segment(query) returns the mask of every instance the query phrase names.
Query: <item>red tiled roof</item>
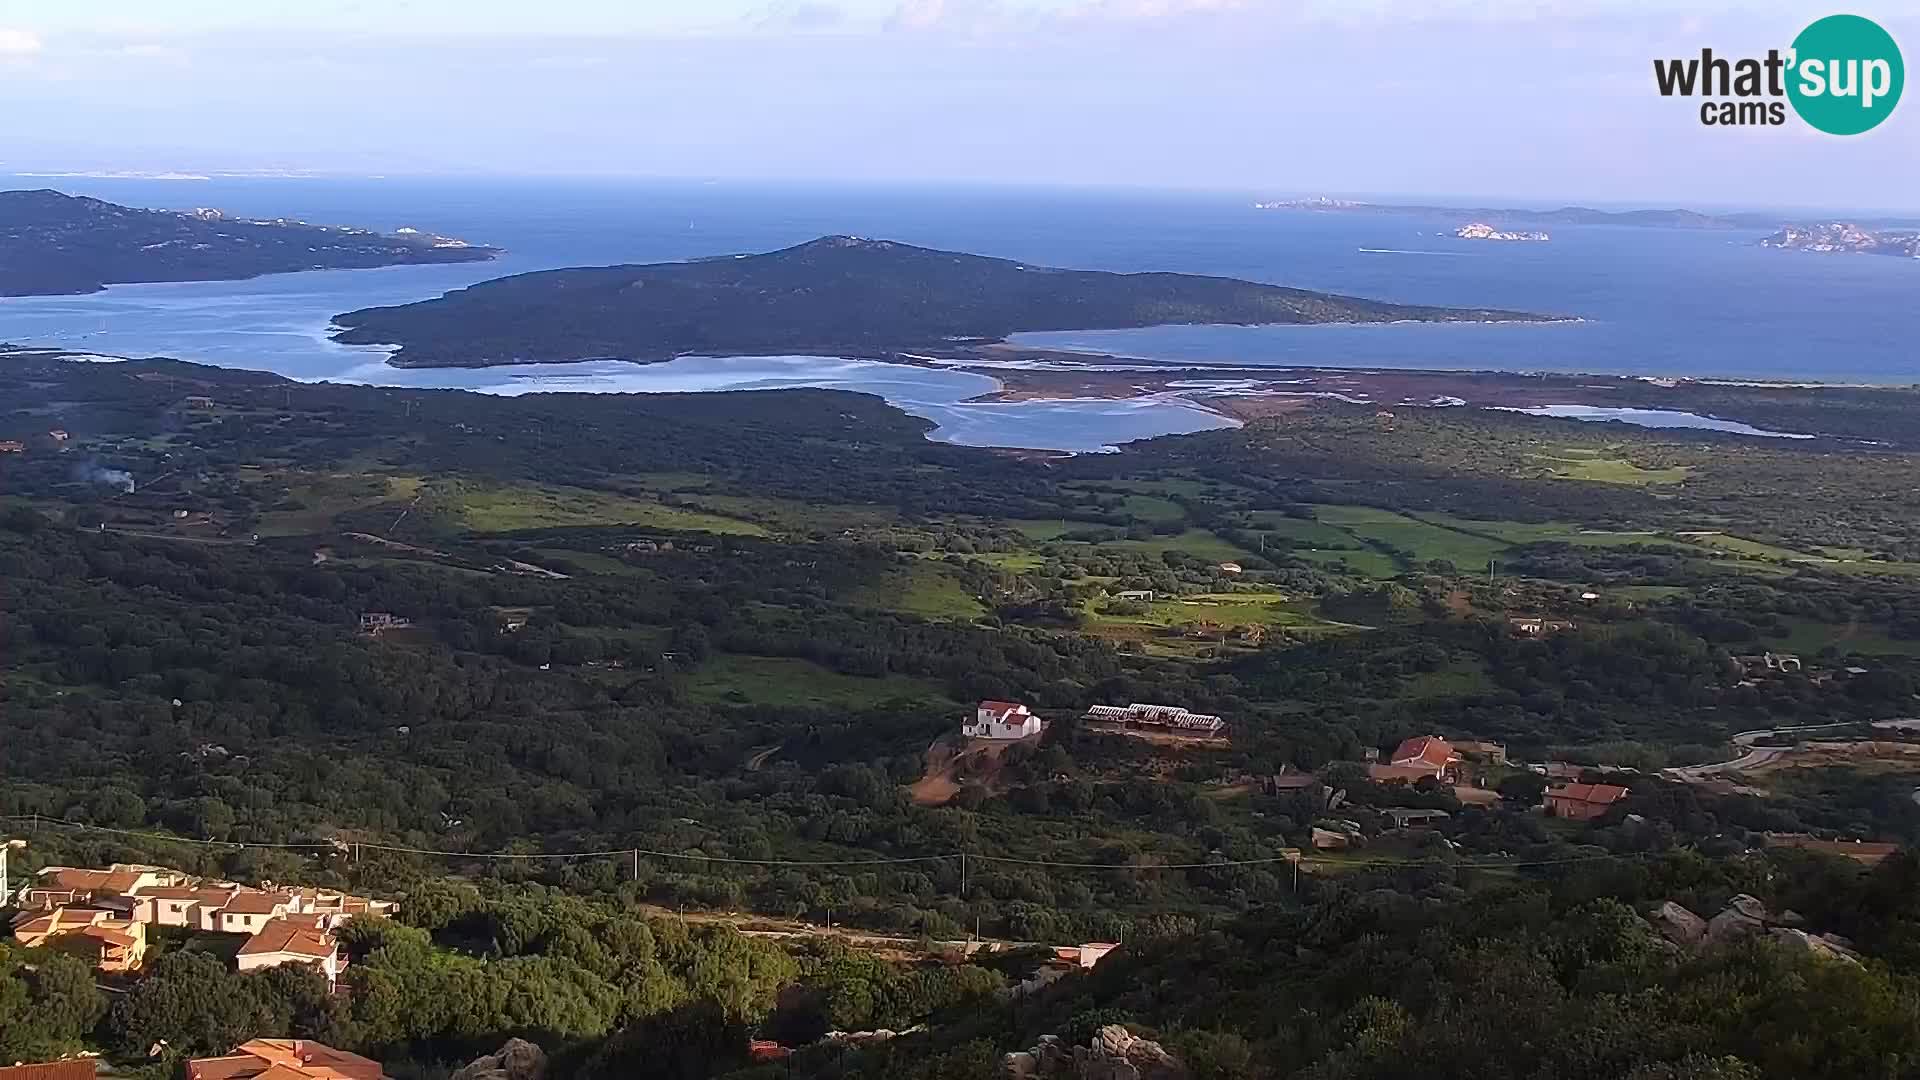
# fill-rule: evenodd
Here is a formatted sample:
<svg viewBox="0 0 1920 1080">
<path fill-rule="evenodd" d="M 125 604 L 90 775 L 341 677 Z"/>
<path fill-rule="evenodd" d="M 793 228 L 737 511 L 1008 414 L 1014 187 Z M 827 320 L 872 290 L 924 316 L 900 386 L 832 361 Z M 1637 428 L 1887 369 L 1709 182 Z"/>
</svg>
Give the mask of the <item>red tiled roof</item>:
<svg viewBox="0 0 1920 1080">
<path fill-rule="evenodd" d="M 269 1076 L 276 1080 L 289 1080 L 296 1076 L 308 1080 L 382 1080 L 384 1075 L 379 1062 L 307 1040 L 281 1039 L 256 1039 L 241 1045 L 234 1055 L 189 1061 L 187 1069 L 188 1080 L 250 1080 Z"/>
<path fill-rule="evenodd" d="M 304 925 L 292 919 L 276 918 L 269 921 L 238 950 L 239 955 L 255 955 L 285 953 L 322 959 L 333 954 L 337 946 L 328 936 L 311 925 Z"/>
<path fill-rule="evenodd" d="M 95 925 L 82 928 L 77 933 L 101 940 L 113 945 L 123 948 L 131 948 L 139 944 L 139 940 L 132 935 L 102 926 Z"/>
<path fill-rule="evenodd" d="M 223 909 L 223 913 L 244 914 L 273 914 L 275 910 L 287 904 L 288 897 L 275 893 L 252 891 L 244 891 L 234 896 Z"/>
<path fill-rule="evenodd" d="M 1628 795 L 1628 789 L 1614 785 L 1602 784 L 1566 784 L 1548 790 L 1544 796 L 1549 799 L 1564 799 L 1577 802 L 1606 806 L 1618 801 Z"/>
<path fill-rule="evenodd" d="M 1434 769 L 1443 769 L 1454 756 L 1452 748 L 1446 741 L 1436 736 L 1421 736 L 1404 740 L 1390 758 L 1390 764 L 1425 765 Z"/>
<path fill-rule="evenodd" d="M 1412 783 L 1422 779 L 1434 776 L 1434 770 L 1430 767 L 1418 765 L 1375 765 L 1368 765 L 1369 778 L 1375 782 L 1382 783 L 1397 781 Z"/>
<path fill-rule="evenodd" d="M 1011 714 L 1025 711 L 1025 706 L 1017 703 L 993 700 L 985 700 L 980 703 L 980 708 L 1001 717 Z"/>
<path fill-rule="evenodd" d="M 0 1068 L 0 1080 L 94 1080 L 97 1066 L 94 1059 L 78 1059 L 44 1063 L 26 1064 Z"/>
</svg>

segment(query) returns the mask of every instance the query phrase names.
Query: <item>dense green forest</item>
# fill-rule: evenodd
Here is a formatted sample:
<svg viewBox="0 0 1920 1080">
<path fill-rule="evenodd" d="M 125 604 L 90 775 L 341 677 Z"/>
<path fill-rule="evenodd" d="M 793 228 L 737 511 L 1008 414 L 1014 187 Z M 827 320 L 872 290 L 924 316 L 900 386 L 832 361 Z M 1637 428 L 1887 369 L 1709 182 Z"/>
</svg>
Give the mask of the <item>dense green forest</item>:
<svg viewBox="0 0 1920 1080">
<path fill-rule="evenodd" d="M 30 841 L 14 869 L 146 860 L 222 877 L 335 885 L 403 899 L 401 925 L 356 925 L 345 1000 L 290 972 L 235 975 L 192 940 L 166 941 L 146 973 L 102 997 L 65 956 L 0 955 L 0 1055 L 24 1059 L 89 1045 L 134 1062 L 160 1037 L 182 1055 L 258 1034 L 298 1034 L 365 1050 L 412 1078 L 529 1034 L 572 1075 L 712 1076 L 743 1067 L 749 1035 L 805 1046 L 829 1029 L 931 1027 L 885 1048 L 804 1050 L 787 1064 L 799 1075 L 992 1076 L 1001 1053 L 1119 1021 L 1156 1035 L 1207 1076 L 1400 1075 L 1413 1068 L 1633 1077 L 1854 1075 L 1911 1071 L 1911 860 L 1902 854 L 1872 869 L 1783 849 L 1768 834 L 1911 844 L 1920 838 L 1920 741 L 1878 723 L 1912 716 L 1920 653 L 1920 461 L 1887 447 L 1635 431 L 1492 412 L 1315 407 L 1292 417 L 1063 461 L 927 442 L 927 425 L 866 396 L 817 390 L 662 396 L 488 395 L 316 385 L 161 361 L 92 366 L 29 352 L 0 368 L 0 528 L 0 828 Z M 1858 945 L 1861 968 L 1755 942 L 1697 954 L 1659 946 L 1638 919 L 1669 898 L 1707 915 L 1743 891 Z M 1015 1010 L 999 995 L 1032 973 L 1031 949 L 964 964 L 944 944 L 976 934 L 1013 943 L 1123 942 L 1120 953 Z M 1372 781 L 1367 756 L 1426 733 L 1504 743 L 1510 764 L 1475 765 L 1459 785 Z M 1098 730 L 1079 721 L 1089 705 L 1166 702 L 1227 718 L 1229 739 L 1182 746 Z M 1050 723 L 1044 737 L 986 755 L 957 745 L 957 724 L 984 698 L 1024 701 Z M 1817 723 L 1831 728 L 1770 766 L 1701 782 L 1658 770 L 1736 757 L 1734 733 Z M 1625 786 L 1628 798 L 1591 822 L 1545 817 L 1535 762 Z M 757 923 L 885 932 L 895 956 L 804 935 L 786 944 L 738 932 Z M 1399 808 L 1445 809 L 1438 824 L 1396 828 Z M 1342 850 L 1312 849 L 1315 828 L 1345 836 Z"/>
<path fill-rule="evenodd" d="M 472 366 L 612 357 L 652 363 L 685 354 L 838 353 L 951 347 L 956 340 L 992 341 L 1020 331 L 1119 328 L 1174 323 L 1294 323 L 1418 321 L 1511 321 L 1543 318 L 1511 311 L 1394 304 L 1232 279 L 1171 273 L 1122 274 L 1026 266 L 1012 261 L 848 236 L 830 236 L 779 251 L 676 263 L 548 270 L 495 279 L 423 302 L 337 314 L 343 342 L 400 344 L 392 360 L 402 366 Z"/>
</svg>

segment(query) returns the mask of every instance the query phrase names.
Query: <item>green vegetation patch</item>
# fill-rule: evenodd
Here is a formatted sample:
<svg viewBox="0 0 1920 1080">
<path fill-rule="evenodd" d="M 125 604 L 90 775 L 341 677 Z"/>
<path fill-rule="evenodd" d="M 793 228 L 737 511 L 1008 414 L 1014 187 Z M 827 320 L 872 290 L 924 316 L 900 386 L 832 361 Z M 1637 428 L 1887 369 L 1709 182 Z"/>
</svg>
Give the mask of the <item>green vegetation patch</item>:
<svg viewBox="0 0 1920 1080">
<path fill-rule="evenodd" d="M 937 563 L 923 560 L 915 560 L 904 565 L 890 569 L 874 582 L 856 591 L 847 599 L 859 605 L 931 618 L 971 619 L 985 613 L 985 608 L 948 569 Z"/>
<path fill-rule="evenodd" d="M 1316 507 L 1316 515 L 1322 522 L 1338 527 L 1363 540 L 1409 554 L 1413 561 L 1447 560 L 1462 568 L 1481 567 L 1509 545 L 1437 525 L 1402 514 L 1371 507 L 1329 505 Z"/>
<path fill-rule="evenodd" d="M 753 523 L 692 509 L 664 505 L 656 502 L 589 490 L 547 485 L 524 485 L 485 487 L 460 485 L 456 490 L 435 496 L 436 509 L 447 513 L 462 527 L 478 532 L 506 532 L 540 528 L 627 524 L 664 529 L 743 535 L 765 535 L 766 529 Z"/>
<path fill-rule="evenodd" d="M 895 700 L 916 699 L 945 703 L 945 696 L 931 682 L 903 676 L 862 677 L 842 674 L 803 659 L 719 654 L 702 664 L 689 678 L 688 691 L 693 700 L 707 704 L 750 704 L 832 707 L 868 707 Z"/>
</svg>

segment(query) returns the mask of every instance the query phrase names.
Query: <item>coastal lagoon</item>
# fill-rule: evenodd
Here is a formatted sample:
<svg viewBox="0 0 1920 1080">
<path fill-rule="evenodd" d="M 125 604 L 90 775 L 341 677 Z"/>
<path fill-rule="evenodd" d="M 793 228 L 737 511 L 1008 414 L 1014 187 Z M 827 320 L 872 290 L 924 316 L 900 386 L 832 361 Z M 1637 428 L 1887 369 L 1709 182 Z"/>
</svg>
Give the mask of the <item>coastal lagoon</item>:
<svg viewBox="0 0 1920 1080">
<path fill-rule="evenodd" d="M 92 296 L 0 298 L 0 341 L 122 356 L 166 356 L 299 378 L 512 393 L 551 391 L 650 392 L 817 386 L 872 392 L 938 425 L 932 437 L 963 443 L 1086 451 L 1230 423 L 1173 395 L 1126 400 L 971 402 L 994 383 L 966 372 L 820 357 L 685 358 L 656 366 L 607 361 L 475 369 L 395 369 L 382 348 L 332 343 L 331 316 L 351 309 L 421 300 L 492 277 L 559 266 L 658 261 L 777 248 L 830 233 L 849 233 L 1062 266 L 1217 274 L 1398 302 L 1504 307 L 1581 317 L 1583 322 L 1539 325 L 1412 324 L 1284 327 L 1156 327 L 1142 330 L 1019 335 L 1017 342 L 1197 363 L 1545 371 L 1920 383 L 1920 361 L 1906 344 L 1920 339 L 1920 261 L 1870 256 L 1827 256 L 1756 248 L 1758 233 L 1589 226 L 1556 230 L 1547 245 L 1460 240 L 1442 235 L 1447 222 L 1414 216 L 1253 210 L 1253 196 L 632 182 L 283 179 L 168 181 L 75 178 L 14 180 L 7 186 L 47 186 L 143 207 L 218 207 L 232 214 L 439 232 L 508 249 L 498 262 L 305 273 L 238 281 L 116 286 Z"/>
</svg>

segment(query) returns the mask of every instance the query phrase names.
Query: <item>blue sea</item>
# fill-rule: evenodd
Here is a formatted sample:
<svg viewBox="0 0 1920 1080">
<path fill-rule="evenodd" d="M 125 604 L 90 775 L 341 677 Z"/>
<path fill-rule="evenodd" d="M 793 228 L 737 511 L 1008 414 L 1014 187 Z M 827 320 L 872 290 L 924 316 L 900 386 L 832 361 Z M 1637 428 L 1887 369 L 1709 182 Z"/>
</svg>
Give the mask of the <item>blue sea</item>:
<svg viewBox="0 0 1920 1080">
<path fill-rule="evenodd" d="M 1755 246 L 1760 231 L 1704 232 L 1595 226 L 1555 228 L 1550 244 L 1456 241 L 1444 219 L 1252 209 L 1253 195 L 924 187 L 870 187 L 580 180 L 276 179 L 153 180 L 13 177 L 4 187 L 49 187 L 132 205 L 171 208 L 217 207 L 231 214 L 394 229 L 405 225 L 507 249 L 495 263 L 302 273 L 248 281 L 118 286 L 84 297 L 0 298 L 0 342 L 57 346 L 107 355 L 172 357 L 302 378 L 521 393 L 555 390 L 676 391 L 812 385 L 870 391 L 938 424 L 933 437 L 971 444 L 1095 450 L 1143 437 L 1218 427 L 1227 421 L 1173 397 L 1125 401 L 970 402 L 994 386 L 981 375 L 822 357 L 687 358 L 649 367 L 608 362 L 474 370 L 403 370 L 385 366 L 383 349 L 335 345 L 325 331 L 336 312 L 421 299 L 494 276 L 559 266 L 656 261 L 769 249 L 845 232 L 1061 266 L 1216 274 L 1409 303 L 1503 307 L 1581 317 L 1568 324 L 1191 327 L 1020 335 L 1022 343 L 1203 363 L 1547 371 L 1912 384 L 1920 381 L 1920 259 L 1770 251 Z"/>
</svg>

